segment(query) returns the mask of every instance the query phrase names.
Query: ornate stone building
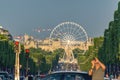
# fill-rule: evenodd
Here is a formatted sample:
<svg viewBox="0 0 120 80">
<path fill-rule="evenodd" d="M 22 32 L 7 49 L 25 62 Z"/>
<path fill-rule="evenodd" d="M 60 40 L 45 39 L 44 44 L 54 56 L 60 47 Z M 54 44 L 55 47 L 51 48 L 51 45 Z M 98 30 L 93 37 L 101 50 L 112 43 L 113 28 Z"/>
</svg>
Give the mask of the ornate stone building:
<svg viewBox="0 0 120 80">
<path fill-rule="evenodd" d="M 26 49 L 31 48 L 42 48 L 44 50 L 48 51 L 52 51 L 59 48 L 63 48 L 64 50 L 65 46 L 65 45 L 60 43 L 62 42 L 59 40 L 55 40 L 51 42 L 50 42 L 49 38 L 47 38 L 43 40 L 36 40 L 31 36 L 29 36 L 25 34 L 23 38 L 23 42 L 24 46 Z M 78 48 L 82 50 L 88 50 L 88 47 L 92 45 L 93 45 L 93 40 L 89 38 L 87 42 L 86 43 L 82 43 L 82 42 L 78 45 L 72 45 L 71 48 L 72 50 L 76 48 Z"/>
</svg>

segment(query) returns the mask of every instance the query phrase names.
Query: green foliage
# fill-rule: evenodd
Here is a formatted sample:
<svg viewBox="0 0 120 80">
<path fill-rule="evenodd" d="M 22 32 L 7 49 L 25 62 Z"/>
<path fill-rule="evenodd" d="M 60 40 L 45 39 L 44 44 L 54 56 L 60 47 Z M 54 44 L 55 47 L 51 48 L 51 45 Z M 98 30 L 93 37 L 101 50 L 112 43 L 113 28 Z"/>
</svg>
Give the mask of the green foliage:
<svg viewBox="0 0 120 80">
<path fill-rule="evenodd" d="M 80 69 L 83 71 L 87 71 L 88 72 L 90 68 L 91 70 L 91 62 L 87 61 L 89 62 L 86 62 L 86 64 L 80 64 Z"/>
<path fill-rule="evenodd" d="M 10 68 L 10 69 L 14 67 L 14 63 L 15 57 L 13 48 L 12 41 L 9 41 L 4 38 L 5 39 L 0 40 L 0 66 L 1 64 L 0 69 Z"/>
<path fill-rule="evenodd" d="M 74 57 L 77 58 L 78 55 L 83 55 L 83 52 L 85 51 L 78 49 L 80 48 L 77 48 L 73 50 Z"/>
<path fill-rule="evenodd" d="M 99 54 L 98 52 L 99 57 L 101 60 L 102 61 L 106 64 L 112 64 L 117 63 L 115 64 L 119 63 L 120 59 L 120 54 L 119 56 L 120 52 L 120 1 L 118 4 L 118 10 L 115 11 L 114 16 L 114 21 L 111 21 L 109 24 L 109 28 L 105 30 L 104 35 L 104 41 L 102 46 L 99 50 Z"/>
<path fill-rule="evenodd" d="M 94 48 L 98 48 L 102 46 L 102 43 L 104 39 L 103 37 L 98 37 L 100 38 L 94 38 Z"/>
<path fill-rule="evenodd" d="M 62 57 L 62 54 L 60 53 L 64 53 L 64 50 L 62 49 L 61 48 L 54 51 L 52 52 L 54 53 L 47 51 L 45 51 L 40 48 L 36 49 L 32 48 L 30 50 L 31 54 L 30 52 L 30 58 L 34 60 L 33 61 L 36 63 L 37 69 L 38 72 L 40 69 L 41 73 L 46 73 L 50 71 L 48 70 L 50 70 L 58 64 L 59 57 Z"/>
<path fill-rule="evenodd" d="M 84 71 L 88 71 L 91 67 L 91 61 L 93 58 L 94 57 L 98 57 L 98 53 L 99 47 L 100 49 L 103 43 L 104 39 L 103 37 L 97 37 L 95 38 L 94 39 L 94 46 L 89 46 L 89 50 L 87 50 L 85 54 L 81 54 L 81 50 L 77 48 L 73 50 L 73 55 L 74 53 L 75 58 L 77 58 L 78 62 L 79 65 L 81 70 Z"/>
<path fill-rule="evenodd" d="M 120 13 L 120 1 L 118 4 L 118 10 Z"/>
<path fill-rule="evenodd" d="M 4 35 L 0 34 L 0 40 L 8 40 L 8 37 Z"/>
</svg>

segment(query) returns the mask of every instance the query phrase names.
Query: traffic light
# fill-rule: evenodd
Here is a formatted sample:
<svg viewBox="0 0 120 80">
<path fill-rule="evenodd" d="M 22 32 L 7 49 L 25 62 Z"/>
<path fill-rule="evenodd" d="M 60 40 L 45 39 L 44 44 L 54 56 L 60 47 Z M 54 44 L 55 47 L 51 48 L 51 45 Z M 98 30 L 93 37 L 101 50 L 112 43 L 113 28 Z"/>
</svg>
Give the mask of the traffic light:
<svg viewBox="0 0 120 80">
<path fill-rule="evenodd" d="M 27 59 L 29 56 L 29 51 L 30 53 L 29 49 L 27 49 L 25 50 L 26 56 Z"/>
<path fill-rule="evenodd" d="M 19 53 L 20 51 L 20 45 L 18 41 L 15 41 L 14 43 L 14 47 L 15 53 Z"/>
</svg>

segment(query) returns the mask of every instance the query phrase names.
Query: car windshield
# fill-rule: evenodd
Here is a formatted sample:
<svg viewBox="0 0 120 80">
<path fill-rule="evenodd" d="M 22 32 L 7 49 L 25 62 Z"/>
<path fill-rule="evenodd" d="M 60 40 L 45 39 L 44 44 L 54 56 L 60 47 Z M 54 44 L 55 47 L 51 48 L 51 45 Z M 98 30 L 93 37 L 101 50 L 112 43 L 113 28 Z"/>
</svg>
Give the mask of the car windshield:
<svg viewBox="0 0 120 80">
<path fill-rule="evenodd" d="M 65 80 L 85 80 L 81 75 L 77 74 L 65 74 L 64 79 Z"/>
</svg>

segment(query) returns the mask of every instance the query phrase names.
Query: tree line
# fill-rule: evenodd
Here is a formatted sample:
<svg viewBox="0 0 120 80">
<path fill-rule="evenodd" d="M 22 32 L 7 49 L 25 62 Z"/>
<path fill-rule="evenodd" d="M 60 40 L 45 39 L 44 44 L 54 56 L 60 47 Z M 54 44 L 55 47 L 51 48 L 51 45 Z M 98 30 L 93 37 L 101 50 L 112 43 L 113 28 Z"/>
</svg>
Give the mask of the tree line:
<svg viewBox="0 0 120 80">
<path fill-rule="evenodd" d="M 118 4 L 118 8 L 114 13 L 114 20 L 109 23 L 109 25 L 108 29 L 105 30 L 104 35 L 104 40 L 103 44 L 99 50 L 98 55 L 99 55 L 98 57 L 102 60 L 100 61 L 104 62 L 108 70 L 106 71 L 111 74 L 116 74 L 116 72 L 120 71 L 120 1 Z"/>
<path fill-rule="evenodd" d="M 63 52 L 63 49 L 58 49 L 52 52 L 48 51 L 45 51 L 40 48 L 36 49 L 34 48 L 30 48 L 30 50 L 29 57 L 26 56 L 26 53 L 23 45 L 21 44 L 20 62 L 20 71 L 21 75 L 25 75 L 26 69 L 27 59 L 28 57 L 28 74 L 37 74 L 38 72 L 41 73 L 48 73 L 50 70 L 51 69 L 57 65 L 57 63 L 61 54 L 59 53 Z M 15 54 L 16 54 L 14 50 L 14 42 L 13 40 L 9 40 L 6 36 L 2 35 L 0 35 L 0 71 L 8 71 L 10 73 L 14 73 L 15 63 Z"/>
</svg>

